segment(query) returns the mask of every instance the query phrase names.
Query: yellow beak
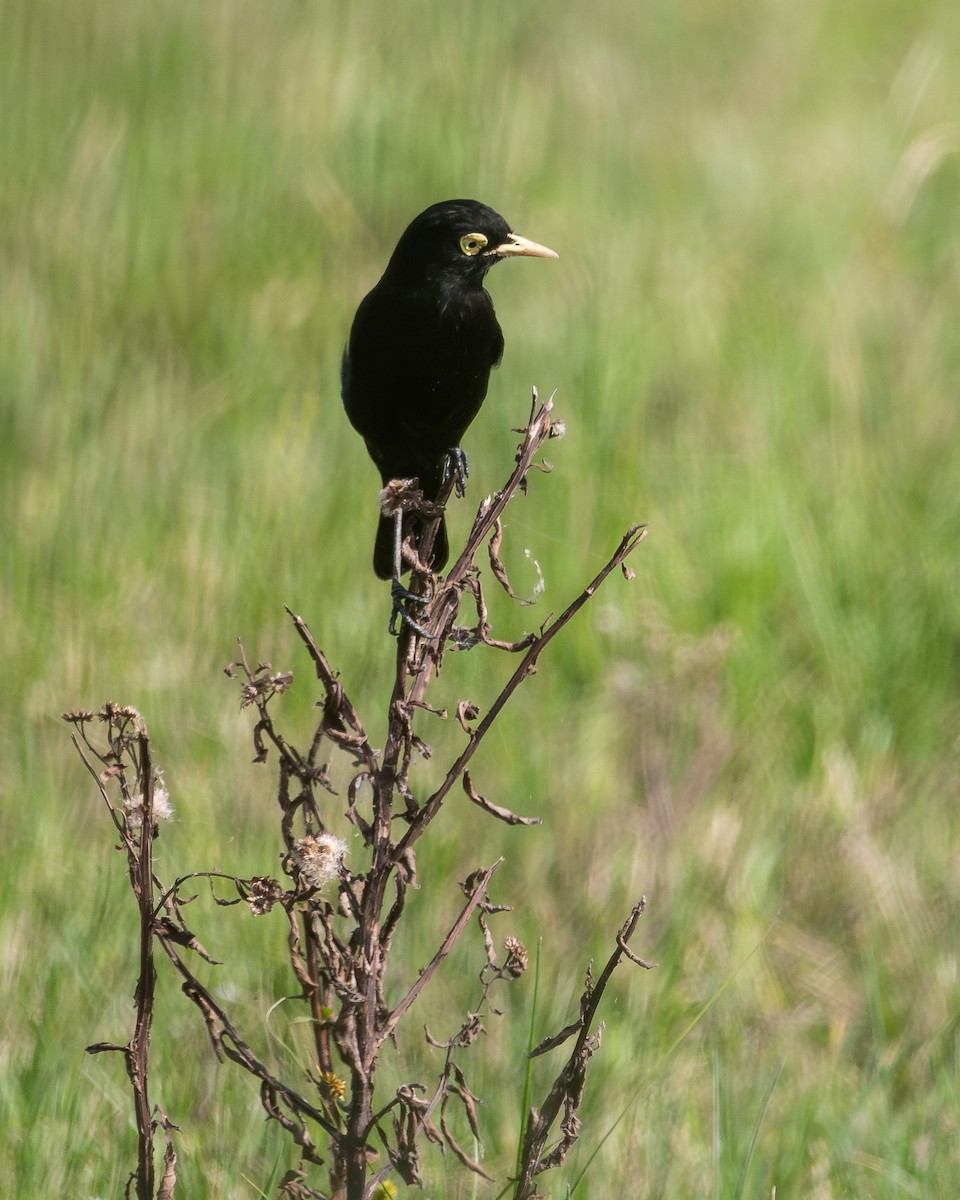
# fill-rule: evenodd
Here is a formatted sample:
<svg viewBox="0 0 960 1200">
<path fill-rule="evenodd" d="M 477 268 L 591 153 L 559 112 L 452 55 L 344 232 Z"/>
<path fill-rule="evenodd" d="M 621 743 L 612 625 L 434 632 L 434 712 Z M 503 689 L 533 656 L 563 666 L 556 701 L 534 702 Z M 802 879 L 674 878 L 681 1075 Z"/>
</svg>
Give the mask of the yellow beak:
<svg viewBox="0 0 960 1200">
<path fill-rule="evenodd" d="M 558 259 L 559 255 L 551 249 L 511 232 L 506 241 L 495 247 L 485 250 L 484 254 L 504 257 L 509 256 L 527 256 L 554 259 Z"/>
</svg>

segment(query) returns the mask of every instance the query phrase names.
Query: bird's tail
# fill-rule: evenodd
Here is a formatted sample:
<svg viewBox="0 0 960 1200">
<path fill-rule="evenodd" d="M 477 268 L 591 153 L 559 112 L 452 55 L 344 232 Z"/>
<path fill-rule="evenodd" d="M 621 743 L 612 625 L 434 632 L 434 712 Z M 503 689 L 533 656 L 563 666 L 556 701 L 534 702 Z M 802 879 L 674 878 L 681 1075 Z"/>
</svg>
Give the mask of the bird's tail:
<svg viewBox="0 0 960 1200">
<path fill-rule="evenodd" d="M 392 578 L 394 570 L 394 517 L 381 516 L 378 526 L 373 559 L 374 569 L 378 577 L 385 580 Z M 445 519 L 441 518 L 434 540 L 431 567 L 432 571 L 440 571 L 447 563 L 449 552 Z M 424 524 L 423 519 L 412 514 L 406 514 L 403 520 L 403 537 L 412 537 L 414 546 L 418 548 Z"/>
</svg>

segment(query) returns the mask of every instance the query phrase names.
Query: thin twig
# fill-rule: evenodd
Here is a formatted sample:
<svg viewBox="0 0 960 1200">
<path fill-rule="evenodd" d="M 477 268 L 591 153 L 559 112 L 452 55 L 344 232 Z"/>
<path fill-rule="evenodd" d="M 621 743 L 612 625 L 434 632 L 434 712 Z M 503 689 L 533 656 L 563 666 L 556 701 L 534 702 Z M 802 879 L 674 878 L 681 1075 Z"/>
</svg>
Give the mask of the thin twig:
<svg viewBox="0 0 960 1200">
<path fill-rule="evenodd" d="M 422 971 L 415 982 L 394 1009 L 382 1029 L 383 1041 L 390 1037 L 399 1022 L 431 979 L 442 961 L 448 954 L 462 933 L 464 928 L 477 908 L 486 897 L 486 891 L 494 873 L 504 861 L 502 857 L 473 880 L 473 890 L 468 901 L 428 965 Z"/>
<path fill-rule="evenodd" d="M 487 733 L 508 701 L 526 677 L 532 673 L 540 656 L 553 639 L 592 597 L 603 582 L 632 552 L 646 536 L 646 526 L 634 525 L 626 532 L 617 549 L 599 573 L 571 604 L 544 630 L 528 650 L 506 684 L 474 731 L 464 749 L 451 767 L 441 785 L 428 799 L 412 821 L 409 829 L 397 845 L 395 853 L 398 856 L 406 852 L 420 837 L 435 815 L 449 791 L 466 768 Z"/>
</svg>

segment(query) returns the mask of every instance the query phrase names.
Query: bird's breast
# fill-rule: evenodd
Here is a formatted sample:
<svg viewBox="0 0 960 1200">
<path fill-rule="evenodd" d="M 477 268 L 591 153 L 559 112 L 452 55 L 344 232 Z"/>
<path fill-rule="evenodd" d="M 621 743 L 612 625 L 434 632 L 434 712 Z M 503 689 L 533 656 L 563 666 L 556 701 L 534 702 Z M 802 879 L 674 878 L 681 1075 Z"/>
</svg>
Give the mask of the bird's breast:
<svg viewBox="0 0 960 1200">
<path fill-rule="evenodd" d="M 382 283 L 360 304 L 351 333 L 342 376 L 345 408 L 354 426 L 367 438 L 385 446 L 413 441 L 430 454 L 441 454 L 458 443 L 484 401 L 490 372 L 502 356 L 503 338 L 489 295 L 482 289 L 416 289 L 398 292 Z"/>
</svg>

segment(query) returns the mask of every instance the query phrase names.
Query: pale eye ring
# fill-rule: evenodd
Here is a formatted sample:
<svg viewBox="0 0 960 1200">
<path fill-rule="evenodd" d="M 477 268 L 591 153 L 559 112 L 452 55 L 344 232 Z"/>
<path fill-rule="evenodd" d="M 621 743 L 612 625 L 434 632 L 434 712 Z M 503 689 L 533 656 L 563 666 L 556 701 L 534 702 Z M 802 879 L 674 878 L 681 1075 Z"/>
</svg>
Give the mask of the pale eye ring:
<svg viewBox="0 0 960 1200">
<path fill-rule="evenodd" d="M 486 247 L 488 240 L 483 234 L 474 232 L 465 235 L 460 238 L 460 248 L 467 256 L 475 256 Z"/>
</svg>

